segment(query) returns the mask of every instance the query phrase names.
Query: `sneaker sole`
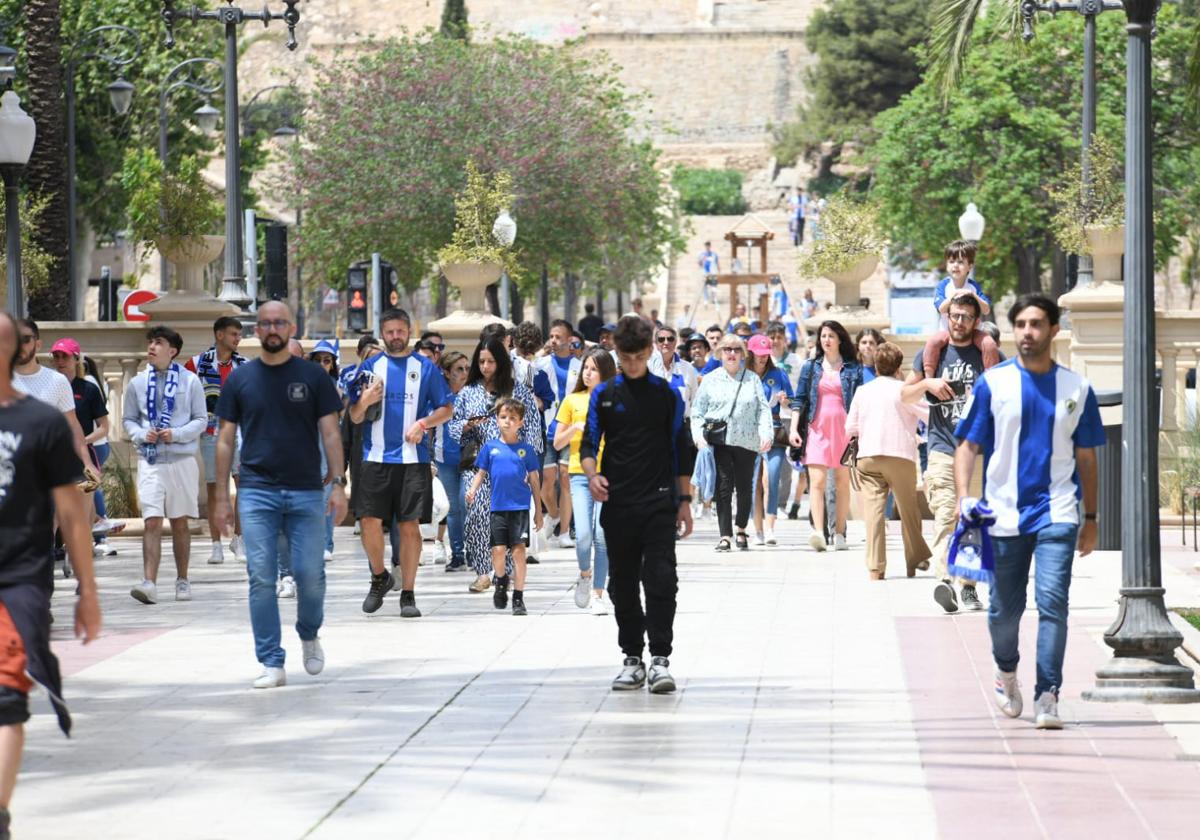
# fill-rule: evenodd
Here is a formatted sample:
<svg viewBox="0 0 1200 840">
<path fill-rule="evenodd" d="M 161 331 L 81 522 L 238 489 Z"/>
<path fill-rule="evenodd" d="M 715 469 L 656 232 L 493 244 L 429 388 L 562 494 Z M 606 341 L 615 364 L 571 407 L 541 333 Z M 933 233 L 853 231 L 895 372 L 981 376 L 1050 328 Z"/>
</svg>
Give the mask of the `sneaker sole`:
<svg viewBox="0 0 1200 840">
<path fill-rule="evenodd" d="M 958 611 L 959 607 L 953 591 L 949 585 L 941 584 L 935 588 L 934 595 L 934 599 L 943 609 L 947 614 L 952 614 Z"/>
<path fill-rule="evenodd" d="M 623 684 L 613 683 L 612 686 L 612 690 L 617 691 L 631 691 L 638 690 L 644 687 L 646 683 L 644 679 L 634 684 Z"/>
<path fill-rule="evenodd" d="M 152 598 L 144 592 L 138 591 L 132 591 L 130 593 L 133 598 L 141 603 L 148 605 L 152 605 L 156 603 L 156 599 Z"/>
<path fill-rule="evenodd" d="M 319 675 L 323 671 L 324 665 L 324 660 L 320 661 L 318 665 L 314 669 L 306 659 L 304 666 L 306 673 L 313 676 Z"/>
<path fill-rule="evenodd" d="M 421 611 L 414 605 L 407 605 L 400 608 L 400 616 L 403 618 L 418 618 L 422 616 Z"/>
<path fill-rule="evenodd" d="M 827 545 L 824 539 L 821 535 L 815 533 L 810 535 L 809 542 L 810 546 L 817 552 L 825 552 L 827 549 Z"/>
<path fill-rule="evenodd" d="M 673 678 L 667 677 L 650 684 L 649 689 L 650 693 L 659 694 L 664 694 L 676 692 L 676 684 Z"/>
<path fill-rule="evenodd" d="M 1061 719 L 1046 720 L 1041 718 L 1038 718 L 1035 724 L 1035 728 L 1041 730 L 1062 730 L 1064 727 Z"/>
<path fill-rule="evenodd" d="M 517 608 L 513 608 L 512 614 L 515 616 L 527 616 L 527 610 L 523 607 L 519 609 Z"/>
<path fill-rule="evenodd" d="M 207 565 L 221 565 L 225 562 L 223 558 L 218 559 L 211 557 L 207 561 Z"/>
</svg>

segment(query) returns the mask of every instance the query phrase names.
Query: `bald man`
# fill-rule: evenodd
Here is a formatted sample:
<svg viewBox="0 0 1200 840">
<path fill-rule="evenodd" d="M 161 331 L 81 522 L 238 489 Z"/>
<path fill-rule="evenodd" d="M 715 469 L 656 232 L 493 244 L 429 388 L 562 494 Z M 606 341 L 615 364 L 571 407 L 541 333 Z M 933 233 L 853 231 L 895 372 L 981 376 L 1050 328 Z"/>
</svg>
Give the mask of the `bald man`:
<svg viewBox="0 0 1200 840">
<path fill-rule="evenodd" d="M 326 512 L 332 512 L 337 522 L 344 518 L 347 506 L 343 486 L 343 453 L 338 417 L 342 404 L 332 379 L 319 367 L 293 353 L 295 325 L 289 307 L 280 301 L 269 301 L 258 308 L 256 329 L 262 350 L 259 358 L 237 369 L 228 379 L 215 412 L 221 422 L 217 446 L 218 522 L 233 524 L 227 483 L 238 426 L 242 431 L 241 479 L 238 501 L 245 543 L 249 581 L 249 601 L 256 656 L 263 670 L 253 683 L 255 689 L 275 688 L 286 684 L 278 599 L 280 536 L 287 538 L 288 565 L 296 588 L 297 610 L 296 630 L 300 638 L 304 668 L 311 676 L 321 673 L 325 659 L 318 635 L 324 619 L 325 575 L 323 553 Z M 334 484 L 326 504 L 324 485 Z M 322 473 L 322 447 L 327 467 Z"/>
</svg>

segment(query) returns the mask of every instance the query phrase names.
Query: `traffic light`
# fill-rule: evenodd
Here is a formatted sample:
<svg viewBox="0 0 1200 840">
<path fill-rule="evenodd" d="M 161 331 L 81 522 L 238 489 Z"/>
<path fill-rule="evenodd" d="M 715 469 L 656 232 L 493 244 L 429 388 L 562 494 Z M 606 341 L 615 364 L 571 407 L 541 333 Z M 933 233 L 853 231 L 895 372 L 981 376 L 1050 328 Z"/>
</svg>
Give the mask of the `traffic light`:
<svg viewBox="0 0 1200 840">
<path fill-rule="evenodd" d="M 369 266 L 355 265 L 348 270 L 347 281 L 347 328 L 351 331 L 366 332 L 368 328 L 368 300 Z"/>
<path fill-rule="evenodd" d="M 287 226 L 275 223 L 265 227 L 265 282 L 267 299 L 287 301 L 288 290 L 287 275 L 288 268 L 287 245 Z"/>
</svg>

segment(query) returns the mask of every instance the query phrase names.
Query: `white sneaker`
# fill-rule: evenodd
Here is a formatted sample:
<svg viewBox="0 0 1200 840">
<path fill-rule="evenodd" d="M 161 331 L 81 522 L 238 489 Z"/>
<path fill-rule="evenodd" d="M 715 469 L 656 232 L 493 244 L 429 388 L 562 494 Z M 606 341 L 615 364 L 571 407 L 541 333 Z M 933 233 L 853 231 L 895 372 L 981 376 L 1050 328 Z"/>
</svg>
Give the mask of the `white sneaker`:
<svg viewBox="0 0 1200 840">
<path fill-rule="evenodd" d="M 843 534 L 835 534 L 834 539 L 834 549 L 840 551 L 844 551 L 848 549 L 848 546 L 846 538 Z"/>
<path fill-rule="evenodd" d="M 544 517 L 543 535 L 547 544 L 551 543 L 554 537 L 555 528 L 559 525 L 560 519 L 553 517 L 548 516 Z"/>
<path fill-rule="evenodd" d="M 361 536 L 361 522 L 356 519 L 353 529 L 353 536 Z"/>
<path fill-rule="evenodd" d="M 181 578 L 176 580 L 175 587 L 175 601 L 190 601 L 192 597 L 190 582 L 186 579 Z"/>
<path fill-rule="evenodd" d="M 765 544 L 773 546 L 778 544 L 777 539 L 775 533 L 773 529 L 767 529 L 765 533 Z"/>
<path fill-rule="evenodd" d="M 108 557 L 118 556 L 118 551 L 116 547 L 108 543 L 107 540 L 101 540 L 100 545 L 104 548 L 103 555 Z"/>
<path fill-rule="evenodd" d="M 558 541 L 558 546 L 561 548 L 575 548 L 575 543 L 569 532 L 559 536 Z"/>
<path fill-rule="evenodd" d="M 334 560 L 334 556 L 333 551 L 325 550 L 323 554 L 323 559 L 326 564 Z"/>
<path fill-rule="evenodd" d="M 597 616 L 609 615 L 608 603 L 602 590 L 598 593 L 593 591 L 590 604 L 590 611 L 592 615 Z"/>
<path fill-rule="evenodd" d="M 581 609 L 585 609 L 589 606 L 589 602 L 591 597 L 591 585 L 592 579 L 590 575 L 585 577 L 581 575 L 577 580 L 574 596 L 574 601 L 577 607 Z"/>
<path fill-rule="evenodd" d="M 105 555 L 106 546 L 102 542 L 98 542 L 93 544 L 93 553 L 94 557 L 100 557 Z"/>
<path fill-rule="evenodd" d="M 245 560 L 245 554 L 244 541 L 242 535 L 235 535 L 230 543 L 230 548 L 235 560 Z"/>
<path fill-rule="evenodd" d="M 133 598 L 144 604 L 157 604 L 157 593 L 156 584 L 148 580 L 145 580 L 131 588 L 130 594 Z"/>
<path fill-rule="evenodd" d="M 435 541 L 432 555 L 433 561 L 436 565 L 445 565 L 448 561 L 448 550 L 445 542 L 439 541 Z"/>
<path fill-rule="evenodd" d="M 999 670 L 995 671 L 995 701 L 998 708 L 1007 716 L 1013 718 L 1019 717 L 1023 709 L 1023 701 L 1020 690 L 1020 686 L 1015 672 L 1005 672 Z"/>
<path fill-rule="evenodd" d="M 254 680 L 253 684 L 253 688 L 258 689 L 267 689 L 286 685 L 286 674 L 283 667 L 264 667 L 262 672 L 259 677 Z"/>
<path fill-rule="evenodd" d="M 1036 729 L 1060 730 L 1064 727 L 1058 712 L 1057 693 L 1056 689 L 1051 688 L 1040 695 L 1035 701 L 1036 721 Z"/>
<path fill-rule="evenodd" d="M 106 518 L 100 518 L 91 526 L 91 532 L 95 535 L 107 534 L 114 529 L 115 524 Z"/>
<path fill-rule="evenodd" d="M 278 580 L 277 587 L 277 596 L 281 598 L 296 598 L 296 585 L 293 577 L 289 575 L 285 575 Z"/>
<path fill-rule="evenodd" d="M 756 531 L 755 536 L 755 544 L 760 546 L 766 544 L 766 540 L 764 532 L 760 531 Z"/>
<path fill-rule="evenodd" d="M 302 655 L 304 667 L 307 673 L 311 675 L 317 675 L 323 670 L 325 663 L 325 659 L 323 651 L 319 638 L 315 638 L 312 640 L 302 640 Z"/>
<path fill-rule="evenodd" d="M 823 535 L 819 531 L 813 530 L 809 538 L 809 544 L 815 551 L 820 552 L 826 551 L 827 547 L 826 541 Z"/>
<path fill-rule="evenodd" d="M 211 554 L 206 562 L 210 565 L 219 565 L 224 563 L 223 549 L 221 544 L 218 540 L 213 543 Z"/>
</svg>

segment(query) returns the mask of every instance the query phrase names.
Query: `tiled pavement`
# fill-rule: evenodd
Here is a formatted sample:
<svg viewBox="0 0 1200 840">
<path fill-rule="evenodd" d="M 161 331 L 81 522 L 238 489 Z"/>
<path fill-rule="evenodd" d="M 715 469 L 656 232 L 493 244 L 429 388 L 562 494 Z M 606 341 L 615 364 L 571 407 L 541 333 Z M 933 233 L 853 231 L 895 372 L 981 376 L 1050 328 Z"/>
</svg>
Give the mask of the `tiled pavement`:
<svg viewBox="0 0 1200 840">
<path fill-rule="evenodd" d="M 69 583 L 56 596 L 59 644 L 77 732 L 64 740 L 39 700 L 14 806 L 16 838 L 50 838 L 707 837 L 1071 838 L 1200 836 L 1200 708 L 1086 704 L 1078 697 L 1106 652 L 1098 637 L 1113 615 L 1120 558 L 1104 553 L 1077 562 L 1063 710 L 1070 724 L 1062 733 L 1045 733 L 993 713 L 985 615 L 944 616 L 932 601 L 929 577 L 868 583 L 853 524 L 849 552 L 817 555 L 807 549 L 798 523 L 781 523 L 781 547 L 717 556 L 710 519 L 680 550 L 681 591 L 673 668 L 681 687 L 674 696 L 611 693 L 607 684 L 620 665 L 612 617 L 591 617 L 573 605 L 574 553 L 555 551 L 531 571 L 526 619 L 492 610 L 490 597 L 467 594 L 468 576 L 423 566 L 417 586 L 421 620 L 401 621 L 394 596 L 375 618 L 361 615 L 365 565 L 351 532 L 339 530 L 337 560 L 330 565 L 324 645 L 329 665 L 317 679 L 303 674 L 295 633 L 286 630 L 290 684 L 281 690 L 253 691 L 254 663 L 241 565 L 206 566 L 207 541 L 196 540 L 192 603 L 137 604 L 126 594 L 141 565 L 137 540 L 116 540 L 122 556 L 99 561 L 106 636 L 87 649 L 68 639 Z M 1188 560 L 1165 564 L 1169 601 L 1200 605 L 1200 579 Z M 1029 613 L 1021 674 L 1031 708 L 1034 615 Z"/>
</svg>

